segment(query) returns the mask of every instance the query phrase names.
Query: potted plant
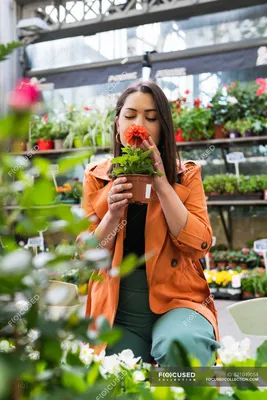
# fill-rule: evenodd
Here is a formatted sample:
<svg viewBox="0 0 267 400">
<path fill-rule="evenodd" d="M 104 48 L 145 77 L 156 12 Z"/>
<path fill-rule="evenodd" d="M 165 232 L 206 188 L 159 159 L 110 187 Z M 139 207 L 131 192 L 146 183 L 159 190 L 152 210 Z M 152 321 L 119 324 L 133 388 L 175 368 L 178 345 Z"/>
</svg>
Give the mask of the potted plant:
<svg viewBox="0 0 267 400">
<path fill-rule="evenodd" d="M 137 203 L 141 204 L 145 203 L 149 203 L 151 191 L 153 175 L 163 176 L 163 173 L 154 171 L 153 161 L 151 157 L 152 150 L 144 151 L 137 146 L 141 144 L 143 140 L 148 139 L 148 134 L 146 128 L 142 126 L 132 125 L 125 131 L 125 137 L 128 143 L 127 147 L 122 147 L 122 151 L 123 155 L 113 158 L 110 162 L 116 165 L 113 170 L 113 177 L 123 176 L 127 177 L 127 182 L 133 184 L 131 191 L 133 195 L 131 199 L 129 199 L 129 203 Z"/>
<path fill-rule="evenodd" d="M 33 119 L 33 123 L 31 127 L 31 131 L 30 140 L 31 144 L 33 143 L 37 143 L 38 149 L 40 151 L 50 150 L 54 148 L 53 135 L 53 125 L 49 118 L 48 114 L 46 114 L 42 117 L 36 117 Z"/>
<path fill-rule="evenodd" d="M 82 195 L 82 183 L 78 181 L 78 178 L 74 178 L 74 180 L 70 182 L 68 182 L 57 188 L 57 195 L 56 202 L 67 203 L 72 203 L 76 204 L 79 203 Z"/>
<path fill-rule="evenodd" d="M 66 118 L 65 120 L 55 121 L 54 120 L 52 131 L 52 133 L 54 141 L 54 148 L 57 150 L 63 149 L 64 147 L 64 142 L 68 134 L 70 127 L 69 121 Z"/>
<path fill-rule="evenodd" d="M 194 103 L 194 108 L 190 109 L 183 110 L 180 116 L 179 126 L 183 133 L 183 138 L 187 141 L 209 139 L 211 139 L 214 134 L 214 130 L 212 118 L 211 109 L 209 108 L 205 108 L 200 106 L 200 100 L 196 99 Z"/>
<path fill-rule="evenodd" d="M 237 122 L 235 121 L 236 122 L 231 121 L 227 121 L 225 124 L 225 129 L 228 134 L 229 138 L 233 139 L 241 136 L 239 131 L 238 130 Z"/>
<path fill-rule="evenodd" d="M 242 295 L 243 299 L 249 299 L 254 298 L 254 293 L 253 278 L 251 277 L 247 278 L 242 278 L 241 281 Z"/>
<path fill-rule="evenodd" d="M 265 297 L 265 288 L 263 286 L 263 278 L 258 276 L 253 278 L 253 283 L 254 293 L 255 297 Z"/>
<path fill-rule="evenodd" d="M 71 106 L 67 114 L 67 119 L 69 122 L 69 132 L 64 143 L 65 147 L 70 148 L 75 147 L 77 148 L 91 145 L 90 136 L 86 136 L 90 131 L 91 123 L 91 117 L 89 113 L 90 109 L 84 108 L 83 110 L 79 110 Z M 87 137 L 86 141 L 84 140 L 85 136 Z"/>
</svg>

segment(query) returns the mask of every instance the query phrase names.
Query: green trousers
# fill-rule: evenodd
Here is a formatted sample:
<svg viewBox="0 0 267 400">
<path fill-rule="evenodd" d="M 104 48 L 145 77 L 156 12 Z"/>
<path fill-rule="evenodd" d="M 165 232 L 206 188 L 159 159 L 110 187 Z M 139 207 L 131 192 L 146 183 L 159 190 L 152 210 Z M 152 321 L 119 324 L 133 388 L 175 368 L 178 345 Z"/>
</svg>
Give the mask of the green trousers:
<svg viewBox="0 0 267 400">
<path fill-rule="evenodd" d="M 146 271 L 141 269 L 137 269 L 127 277 L 121 278 L 118 309 L 115 317 L 114 326 L 122 330 L 123 335 L 120 341 L 111 346 L 107 346 L 106 351 L 106 356 L 116 354 L 125 349 L 131 349 L 136 357 L 141 356 L 144 361 L 150 363 L 155 361 L 161 366 L 171 366 L 172 362 L 168 358 L 168 350 L 170 345 L 173 340 L 177 340 L 184 346 L 188 353 L 199 359 L 203 366 L 213 365 L 216 359 L 215 352 L 220 346 L 215 337 L 214 329 L 210 322 L 200 314 L 189 308 L 175 308 L 163 314 L 156 314 L 151 311 L 149 305 L 148 286 L 147 284 Z"/>
</svg>

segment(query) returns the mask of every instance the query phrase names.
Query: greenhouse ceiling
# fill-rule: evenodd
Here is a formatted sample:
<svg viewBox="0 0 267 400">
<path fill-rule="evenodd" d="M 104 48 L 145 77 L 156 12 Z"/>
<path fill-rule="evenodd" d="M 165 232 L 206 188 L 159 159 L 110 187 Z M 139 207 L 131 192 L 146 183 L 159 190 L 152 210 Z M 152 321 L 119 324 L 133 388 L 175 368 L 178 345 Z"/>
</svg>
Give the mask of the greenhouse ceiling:
<svg viewBox="0 0 267 400">
<path fill-rule="evenodd" d="M 19 11 L 20 19 L 25 18 L 42 15 L 42 19 L 48 19 L 53 22 L 49 31 L 40 34 L 36 42 L 48 41 L 63 38 L 83 35 L 84 36 L 106 31 L 132 27 L 162 21 L 186 19 L 197 15 L 201 15 L 234 9 L 248 7 L 266 3 L 266 0 L 237 0 L 233 1 L 229 0 L 150 0 L 146 1 L 136 0 L 78 0 L 74 1 L 60 0 L 46 0 L 42 1 L 30 0 L 16 0 L 17 4 L 21 6 Z"/>
</svg>

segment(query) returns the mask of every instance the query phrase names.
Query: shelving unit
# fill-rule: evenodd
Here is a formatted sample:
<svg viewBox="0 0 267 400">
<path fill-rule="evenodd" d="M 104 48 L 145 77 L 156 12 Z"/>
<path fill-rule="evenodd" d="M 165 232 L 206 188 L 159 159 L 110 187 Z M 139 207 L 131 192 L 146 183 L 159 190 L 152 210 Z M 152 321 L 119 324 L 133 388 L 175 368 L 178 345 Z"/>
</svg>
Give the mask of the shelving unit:
<svg viewBox="0 0 267 400">
<path fill-rule="evenodd" d="M 232 139 L 215 139 L 198 141 L 182 142 L 176 142 L 177 148 L 181 151 L 189 149 L 206 148 L 207 150 L 210 146 L 214 146 L 220 148 L 225 167 L 226 172 L 229 172 L 229 165 L 226 159 L 226 154 L 230 152 L 231 147 L 242 146 L 263 145 L 267 144 L 267 135 L 263 136 L 258 136 L 244 137 Z M 209 200 L 207 202 L 207 207 L 216 207 L 220 216 L 229 248 L 233 248 L 232 224 L 231 207 L 255 207 L 260 206 L 267 207 L 267 200 Z M 42 151 L 38 151 L 34 153 L 30 153 L 33 156 L 45 156 L 54 159 L 64 155 L 71 154 L 82 151 L 91 151 L 96 155 L 107 153 L 111 151 L 111 147 L 90 147 L 76 148 Z M 23 152 L 19 153 L 10 153 L 8 154 L 19 156 L 27 156 L 30 152 Z M 17 209 L 20 207 L 12 206 L 7 206 L 6 209 L 11 210 Z M 76 204 L 66 204 L 62 203 L 66 206 L 72 206 Z M 223 211 L 225 210 L 227 214 L 227 220 L 225 217 Z M 57 205 L 46 206 L 49 207 L 54 207 Z M 266 169 L 267 167 L 267 161 L 266 163 Z"/>
</svg>

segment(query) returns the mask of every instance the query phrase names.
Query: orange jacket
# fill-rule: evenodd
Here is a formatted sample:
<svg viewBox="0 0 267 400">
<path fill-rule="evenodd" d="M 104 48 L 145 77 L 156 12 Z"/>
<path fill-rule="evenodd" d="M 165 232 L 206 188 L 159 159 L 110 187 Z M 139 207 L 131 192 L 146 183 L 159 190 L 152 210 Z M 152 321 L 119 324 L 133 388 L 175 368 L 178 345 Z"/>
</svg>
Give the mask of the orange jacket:
<svg viewBox="0 0 267 400">
<path fill-rule="evenodd" d="M 173 187 L 188 211 L 188 218 L 185 228 L 181 230 L 177 237 L 173 236 L 168 229 L 167 223 L 155 191 L 150 192 L 153 200 L 148 204 L 145 231 L 145 254 L 154 251 L 154 255 L 146 261 L 146 269 L 149 291 L 149 301 L 151 310 L 157 314 L 162 314 L 174 308 L 183 307 L 192 309 L 192 316 L 195 310 L 203 315 L 214 327 L 216 338 L 219 342 L 219 336 L 217 312 L 199 260 L 209 251 L 212 243 L 212 231 L 209 220 L 201 175 L 201 166 L 193 161 L 189 161 L 182 165 L 182 170 L 177 170 L 177 174 L 182 173 L 182 184 L 175 183 Z M 85 211 L 87 217 L 94 216 L 98 217 L 90 227 L 90 232 L 94 231 L 108 210 L 107 198 L 112 182 L 107 175 L 107 171 L 110 166 L 109 159 L 99 163 L 95 162 L 88 164 L 84 175 L 82 207 Z M 86 311 L 86 315 L 96 318 L 102 314 L 107 318 L 111 326 L 113 325 L 118 304 L 120 277 L 111 277 L 106 270 L 101 270 L 97 273 L 105 278 L 100 281 L 89 280 Z M 123 241 L 125 237 L 126 225 L 117 234 L 112 257 L 112 268 L 120 265 L 123 254 Z M 97 353 L 106 348 L 106 344 L 95 346 L 95 352 Z M 127 218 L 127 207 L 124 216 L 121 221 Z M 110 181 L 104 187 L 104 180 Z"/>
</svg>

